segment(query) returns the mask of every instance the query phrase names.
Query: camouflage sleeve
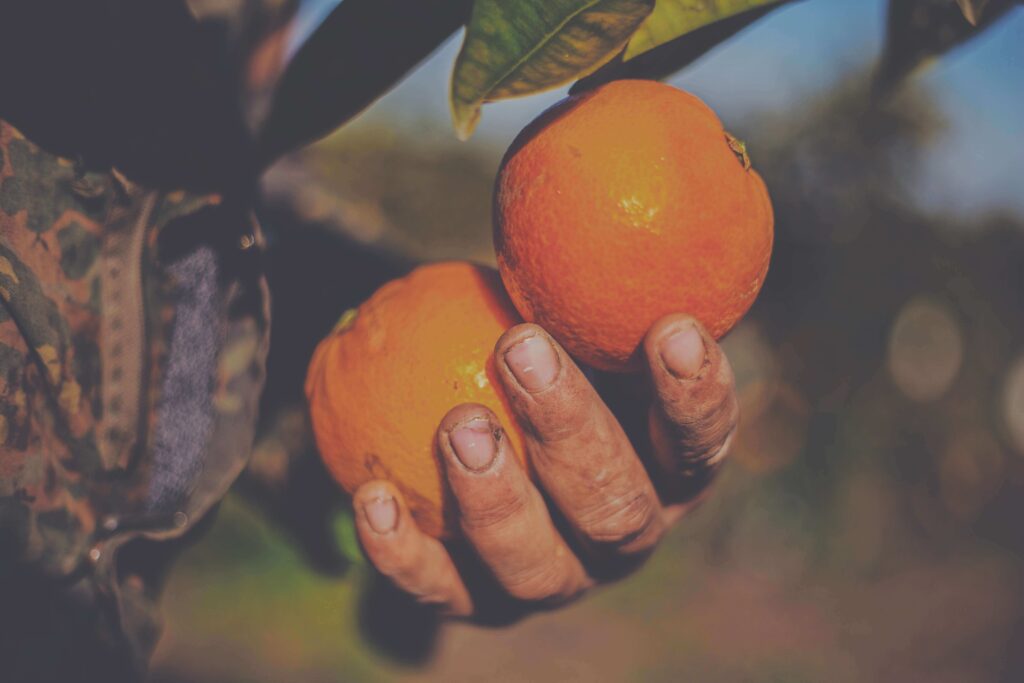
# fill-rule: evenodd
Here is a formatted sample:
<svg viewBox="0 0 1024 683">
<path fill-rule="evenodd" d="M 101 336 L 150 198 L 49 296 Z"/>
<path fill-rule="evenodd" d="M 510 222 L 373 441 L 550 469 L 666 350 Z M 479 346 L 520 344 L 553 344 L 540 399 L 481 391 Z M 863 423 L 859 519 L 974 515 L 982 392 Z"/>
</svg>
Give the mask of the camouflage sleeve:
<svg viewBox="0 0 1024 683">
<path fill-rule="evenodd" d="M 58 576 L 70 573 L 97 521 L 81 494 L 83 479 L 99 466 L 97 449 L 89 446 L 97 417 L 98 401 L 95 360 L 97 332 L 95 263 L 99 256 L 101 207 L 91 200 L 85 184 L 95 180 L 53 161 L 9 126 L 0 125 L 0 448 L 0 516 L 1 556 L 23 558 Z"/>
<path fill-rule="evenodd" d="M 56 672 L 89 665 L 89 678 L 122 666 L 114 680 L 140 675 L 159 632 L 157 604 L 162 578 L 176 549 L 218 503 L 243 468 L 251 452 L 268 342 L 268 295 L 261 271 L 262 238 L 248 211 L 212 195 L 156 191 L 139 186 L 113 169 L 89 170 L 36 144 L 0 119 L 0 639 L 0 659 L 9 670 L 23 664 L 34 671 L 12 680 L 60 680 Z"/>
</svg>

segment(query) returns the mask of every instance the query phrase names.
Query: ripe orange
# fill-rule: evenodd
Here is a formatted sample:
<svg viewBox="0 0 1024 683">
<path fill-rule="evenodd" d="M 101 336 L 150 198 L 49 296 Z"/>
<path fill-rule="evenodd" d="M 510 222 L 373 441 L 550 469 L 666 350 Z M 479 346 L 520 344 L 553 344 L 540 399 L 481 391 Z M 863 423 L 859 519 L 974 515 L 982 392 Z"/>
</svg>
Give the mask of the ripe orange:
<svg viewBox="0 0 1024 683">
<path fill-rule="evenodd" d="M 521 432 L 510 412 L 496 375 L 493 348 L 502 333 L 520 320 L 504 292 L 496 271 L 465 263 L 443 263 L 419 267 L 406 277 L 388 282 L 354 312 L 349 312 L 318 346 L 311 361 L 305 386 L 313 427 L 320 454 L 332 475 L 350 493 L 371 479 L 387 479 L 399 488 L 421 530 L 441 538 L 454 533 L 452 502 L 448 498 L 435 443 L 436 430 L 444 415 L 459 403 L 474 402 L 488 406 L 500 420 L 516 453 L 523 457 Z"/>
<path fill-rule="evenodd" d="M 528 320 L 544 326 L 573 356 L 599 369 L 622 371 L 638 368 L 641 337 L 658 318 L 674 311 L 695 315 L 717 339 L 726 333 L 751 306 L 766 276 L 773 238 L 773 214 L 765 184 L 749 164 L 743 144 L 726 133 L 714 112 L 697 97 L 667 85 L 650 81 L 617 81 L 557 104 L 524 129 L 505 155 L 497 180 L 494 204 L 496 250 L 502 279 L 517 309 Z"/>
</svg>

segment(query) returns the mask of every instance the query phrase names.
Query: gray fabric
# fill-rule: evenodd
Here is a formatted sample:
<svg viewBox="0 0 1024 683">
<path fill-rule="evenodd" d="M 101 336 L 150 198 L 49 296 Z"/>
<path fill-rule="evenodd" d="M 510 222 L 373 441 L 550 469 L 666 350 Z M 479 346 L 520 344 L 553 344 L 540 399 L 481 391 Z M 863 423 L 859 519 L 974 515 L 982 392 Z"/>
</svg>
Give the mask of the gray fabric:
<svg viewBox="0 0 1024 683">
<path fill-rule="evenodd" d="M 178 296 L 164 384 L 161 390 L 154 431 L 154 453 L 153 468 L 147 500 L 148 511 L 156 513 L 173 513 L 184 500 L 202 469 L 202 460 L 213 425 L 212 397 L 215 390 L 217 350 L 221 332 L 219 321 L 218 273 L 215 251 L 205 245 L 170 265 L 167 270 L 178 280 Z"/>
</svg>

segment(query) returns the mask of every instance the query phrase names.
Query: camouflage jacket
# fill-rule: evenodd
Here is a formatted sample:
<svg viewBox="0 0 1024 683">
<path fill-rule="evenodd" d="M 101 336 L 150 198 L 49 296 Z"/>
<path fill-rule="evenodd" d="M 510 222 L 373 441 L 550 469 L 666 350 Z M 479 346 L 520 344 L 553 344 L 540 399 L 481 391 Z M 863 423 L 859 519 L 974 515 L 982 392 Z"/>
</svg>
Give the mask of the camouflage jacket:
<svg viewBox="0 0 1024 683">
<path fill-rule="evenodd" d="M 66 594 L 68 604 L 38 618 L 40 630 L 66 621 L 65 608 L 94 623 L 87 628 L 129 668 L 138 672 L 156 640 L 155 593 L 148 556 L 133 565 L 131 553 L 115 561 L 133 539 L 166 540 L 181 536 L 219 500 L 243 468 L 251 448 L 268 344 L 268 296 L 259 265 L 262 240 L 246 209 L 225 204 L 220 196 L 148 189 L 113 168 L 90 168 L 42 149 L 9 124 L 0 119 L 0 583 L 0 629 L 11 628 L 12 609 L 34 610 L 31 584 L 39 595 Z M 22 672 L 2 680 L 29 680 L 29 673 Z M 17 641 L 1 629 L 0 643 Z"/>
<path fill-rule="evenodd" d="M 314 567 L 336 574 L 345 561 L 329 543 L 329 513 L 340 495 L 313 453 L 301 397 L 306 360 L 338 315 L 406 266 L 313 232 L 293 229 L 292 216 L 263 215 L 290 228 L 275 236 L 275 260 L 266 267 L 277 301 L 274 359 L 267 365 L 269 320 L 262 240 L 250 210 L 258 173 L 271 159 L 345 121 L 383 92 L 462 23 L 466 3 L 412 4 L 402 14 L 410 31 L 382 31 L 395 19 L 392 4 L 343 3 L 306 59 L 296 59 L 261 130 L 251 130 L 243 115 L 246 88 L 265 89 L 275 76 L 247 72 L 245 43 L 271 35 L 280 9 L 298 4 L 285 0 L 227 3 L 190 0 L 210 10 L 211 21 L 199 22 L 183 0 L 5 0 L 0 3 L 0 682 L 139 679 L 158 635 L 156 599 L 172 555 L 190 538 L 250 460 L 241 486 L 287 528 Z M 214 9 L 242 4 L 254 17 L 220 21 Z M 253 449 L 257 409 L 264 380 L 261 442 Z M 310 292 L 331 291 L 330 305 L 310 306 Z M 358 46 L 335 56 L 324 45 Z M 323 88 L 324 77 L 351 88 Z"/>
</svg>

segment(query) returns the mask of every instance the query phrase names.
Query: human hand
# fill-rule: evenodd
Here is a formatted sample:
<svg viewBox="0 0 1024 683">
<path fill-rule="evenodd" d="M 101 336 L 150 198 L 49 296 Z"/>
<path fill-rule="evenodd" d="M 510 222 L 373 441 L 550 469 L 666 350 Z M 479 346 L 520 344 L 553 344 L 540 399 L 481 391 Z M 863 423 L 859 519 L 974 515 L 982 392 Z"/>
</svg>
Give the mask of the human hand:
<svg viewBox="0 0 1024 683">
<path fill-rule="evenodd" d="M 623 426 L 570 356 L 537 325 L 521 323 L 499 338 L 495 351 L 498 373 L 513 411 L 522 426 L 534 478 L 521 467 L 496 417 L 484 406 L 466 403 L 450 410 L 437 431 L 438 450 L 456 506 L 463 538 L 447 545 L 419 531 L 397 488 L 385 481 L 372 481 L 359 488 L 353 498 L 358 534 L 369 561 L 402 590 L 445 613 L 486 622 L 505 622 L 527 612 L 565 603 L 597 585 L 628 575 L 652 552 L 668 528 L 681 519 L 704 494 L 728 450 L 739 417 L 732 370 L 720 347 L 692 317 L 677 314 L 665 317 L 653 326 L 642 343 L 652 395 L 646 419 L 630 440 Z"/>
</svg>

